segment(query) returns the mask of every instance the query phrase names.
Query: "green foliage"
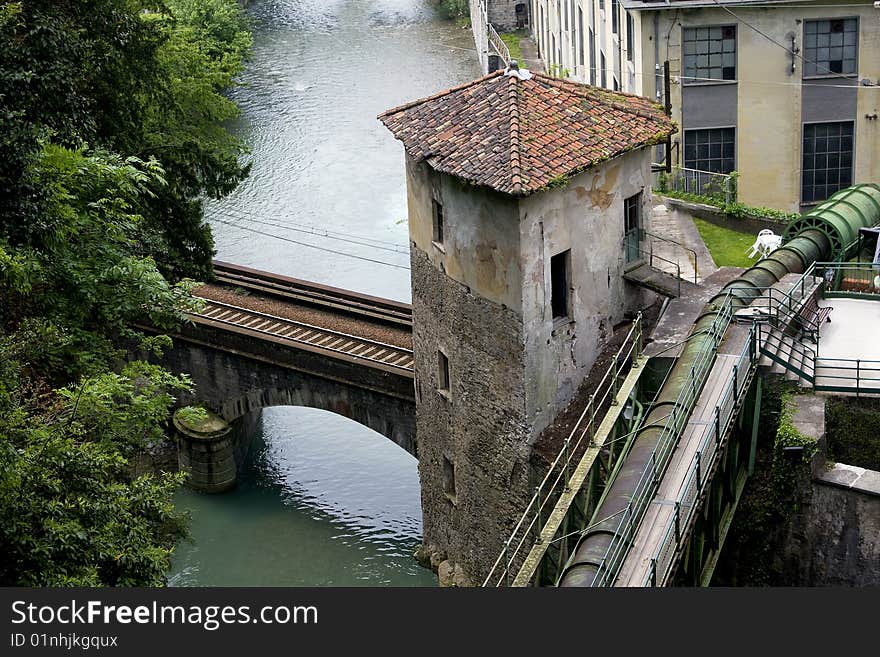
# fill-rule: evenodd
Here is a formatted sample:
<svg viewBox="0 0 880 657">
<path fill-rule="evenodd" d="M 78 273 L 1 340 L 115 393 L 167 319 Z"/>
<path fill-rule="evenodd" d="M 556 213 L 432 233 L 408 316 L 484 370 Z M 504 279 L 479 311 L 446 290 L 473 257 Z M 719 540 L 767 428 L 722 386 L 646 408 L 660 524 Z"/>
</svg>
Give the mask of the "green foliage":
<svg viewBox="0 0 880 657">
<path fill-rule="evenodd" d="M 826 435 L 828 446 L 829 458 L 837 462 L 880 471 L 880 404 L 877 400 L 848 398 L 830 398 L 826 403 Z"/>
<path fill-rule="evenodd" d="M 567 78 L 571 73 L 569 69 L 560 65 L 556 64 L 551 64 L 548 68 L 548 74 L 553 77 L 562 78 Z"/>
<path fill-rule="evenodd" d="M 190 388 L 190 382 L 145 362 L 124 362 L 127 347 L 158 354 L 171 343 L 167 336 L 143 336 L 132 327 L 143 321 L 170 331 L 197 307 L 186 275 L 208 273 L 213 243 L 202 216 L 202 199 L 229 193 L 247 172 L 240 145 L 222 126 L 238 110 L 222 93 L 234 83 L 251 42 L 246 22 L 236 0 L 66 0 L 31 0 L 0 5 L 0 555 L 0 585 L 162 585 L 174 545 L 185 532 L 185 521 L 173 508 L 172 495 L 182 478 L 176 475 L 134 477 L 127 459 L 163 439 L 175 394 Z"/>
<path fill-rule="evenodd" d="M 197 426 L 205 422 L 208 418 L 208 413 L 204 408 L 198 407 L 189 406 L 178 409 L 176 412 L 176 416 L 180 419 L 180 421 L 189 426 Z"/>
<path fill-rule="evenodd" d="M 433 0 L 439 14 L 446 19 L 460 19 L 469 18 L 470 13 L 468 0 Z"/>
<path fill-rule="evenodd" d="M 727 215 L 736 219 L 749 218 L 762 218 L 769 219 L 783 223 L 787 223 L 799 217 L 798 213 L 790 213 L 770 208 L 749 206 L 737 201 L 739 172 L 733 171 L 729 176 L 729 196 L 732 200 L 728 202 L 728 192 L 721 183 L 721 178 L 715 179 L 705 184 L 700 194 L 676 190 L 676 188 L 684 185 L 676 177 L 665 172 L 658 174 L 657 185 L 654 191 L 659 195 L 691 202 L 714 206 Z"/>
<path fill-rule="evenodd" d="M 48 194 L 30 168 L 47 142 L 76 150 L 90 146 L 147 162 L 155 160 L 165 173 L 166 183 L 141 199 L 140 213 L 147 228 L 143 250 L 155 254 L 162 270 L 177 277 L 206 275 L 210 270 L 212 238 L 202 216 L 202 199 L 228 194 L 249 171 L 241 161 L 243 147 L 221 124 L 236 115 L 238 109 L 221 93 L 234 83 L 251 42 L 247 24 L 236 0 L 168 0 L 160 12 L 147 0 L 73 0 L 62 3 L 44 0 L 5 4 L 0 16 L 0 188 L 0 223 L 12 226 L 37 222 Z"/>
<path fill-rule="evenodd" d="M 518 31 L 499 34 L 501 38 L 507 46 L 510 53 L 511 58 L 517 61 L 523 69 L 523 60 L 524 58 L 520 43 L 521 38 L 528 36 L 527 31 L 523 30 L 516 30 Z"/>
</svg>

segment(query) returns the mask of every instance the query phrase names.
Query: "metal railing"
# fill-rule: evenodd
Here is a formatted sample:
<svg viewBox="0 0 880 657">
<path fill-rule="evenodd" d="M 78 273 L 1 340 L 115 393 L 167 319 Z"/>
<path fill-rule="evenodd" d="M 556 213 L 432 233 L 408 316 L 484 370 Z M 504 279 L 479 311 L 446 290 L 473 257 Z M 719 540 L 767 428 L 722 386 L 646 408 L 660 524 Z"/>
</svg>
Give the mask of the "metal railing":
<svg viewBox="0 0 880 657">
<path fill-rule="evenodd" d="M 592 444 L 597 418 L 602 419 L 618 391 L 618 381 L 630 368 L 625 365 L 635 363 L 640 355 L 643 332 L 642 319 L 639 313 L 621 346 L 614 355 L 611 363 L 593 392 L 574 426 L 559 452 L 532 496 L 522 515 L 509 536 L 482 586 L 505 586 L 510 584 L 511 577 L 519 566 L 519 556 L 525 547 L 527 553 L 533 542 L 539 541 L 547 506 L 552 506 L 556 497 L 567 486 L 571 476 L 572 463 L 582 447 Z"/>
<path fill-rule="evenodd" d="M 818 391 L 841 392 L 854 392 L 856 396 L 880 394 L 880 360 L 857 359 L 817 358 L 815 362 L 815 371 L 814 388 Z"/>
<path fill-rule="evenodd" d="M 756 322 L 755 326 L 757 330 L 759 350 L 761 354 L 802 378 L 812 385 L 815 380 L 815 372 L 817 356 L 816 350 L 791 337 Z"/>
<path fill-rule="evenodd" d="M 722 302 L 720 308 L 707 333 L 712 339 L 704 343 L 693 362 L 688 375 L 660 431 L 660 436 L 647 465 L 636 485 L 629 503 L 624 510 L 616 528 L 611 542 L 603 556 L 593 580 L 592 586 L 610 586 L 616 580 L 626 555 L 633 542 L 636 532 L 668 466 L 683 429 L 688 420 L 714 361 L 718 347 L 732 319 L 732 303 L 729 293 Z"/>
<path fill-rule="evenodd" d="M 488 38 L 489 44 L 503 60 L 506 67 L 511 63 L 511 57 L 509 48 L 497 32 L 492 24 L 488 22 Z"/>
<path fill-rule="evenodd" d="M 836 296 L 870 296 L 874 297 L 880 295 L 879 277 L 880 267 L 871 263 L 864 262 L 858 263 L 822 263 L 816 262 L 808 270 L 812 275 L 823 278 L 826 282 L 826 296 L 832 298 Z"/>
<path fill-rule="evenodd" d="M 736 410 L 754 371 L 754 366 L 757 362 L 756 345 L 756 331 L 753 326 L 748 339 L 733 368 L 732 375 L 714 411 L 714 422 L 706 428 L 678 497 L 674 503 L 674 515 L 651 561 L 651 567 L 643 586 L 656 586 L 665 582 L 674 564 L 676 555 L 687 540 L 687 530 L 698 508 L 699 498 L 720 453 L 723 439 L 736 416 Z"/>
<path fill-rule="evenodd" d="M 676 286 L 676 295 L 681 297 L 681 268 L 678 262 L 672 261 L 653 252 L 653 242 L 650 242 L 646 250 L 640 241 L 636 242 L 630 237 L 624 237 L 624 248 L 626 260 L 626 271 L 630 271 L 645 262 L 652 268 L 664 274 L 674 277 Z"/>
<path fill-rule="evenodd" d="M 663 191 L 676 191 L 705 196 L 729 203 L 736 201 L 736 191 L 732 176 L 728 174 L 710 172 L 673 165 L 671 173 L 659 173 L 655 188 L 661 195 Z"/>
<path fill-rule="evenodd" d="M 642 230 L 645 237 L 650 238 L 649 242 L 651 246 L 650 250 L 653 254 L 653 243 L 655 239 L 672 245 L 682 250 L 687 252 L 688 256 L 692 256 L 693 269 L 694 271 L 693 282 L 698 284 L 698 258 L 696 250 L 690 248 L 683 244 L 666 237 L 656 234 L 646 230 Z M 679 267 L 679 277 L 681 277 Z"/>
</svg>

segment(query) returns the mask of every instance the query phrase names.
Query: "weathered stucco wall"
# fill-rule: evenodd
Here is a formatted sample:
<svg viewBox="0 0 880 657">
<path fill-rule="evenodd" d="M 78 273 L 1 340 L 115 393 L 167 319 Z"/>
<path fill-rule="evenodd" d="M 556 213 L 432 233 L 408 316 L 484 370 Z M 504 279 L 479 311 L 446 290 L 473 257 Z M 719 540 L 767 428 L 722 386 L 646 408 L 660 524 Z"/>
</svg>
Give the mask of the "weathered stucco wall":
<svg viewBox="0 0 880 657">
<path fill-rule="evenodd" d="M 426 255 L 433 265 L 477 294 L 493 302 L 520 311 L 522 278 L 518 259 L 519 243 L 517 202 L 514 198 L 485 188 L 466 185 L 449 176 L 435 172 L 424 162 L 414 162 L 408 155 L 406 159 L 410 242 Z M 440 246 L 432 241 L 433 227 L 432 201 L 435 197 L 443 205 L 445 242 Z"/>
<path fill-rule="evenodd" d="M 521 201 L 521 254 L 525 282 L 522 301 L 526 358 L 526 403 L 532 438 L 536 437 L 570 401 L 615 325 L 624 319 L 624 311 L 636 309 L 645 298 L 640 290 L 630 287 L 622 278 L 624 267 L 624 199 L 641 192 L 642 227 L 649 230 L 651 217 L 650 170 L 650 149 L 640 149 L 575 176 L 565 187 L 527 197 Z M 551 289 L 550 261 L 552 256 L 571 249 L 571 318 L 554 322 L 550 303 Z"/>
<path fill-rule="evenodd" d="M 847 84 L 866 78 L 875 83 L 880 79 L 880 21 L 870 3 L 862 7 L 774 7 L 770 9 L 739 7 L 736 12 L 743 20 L 737 27 L 737 89 L 738 105 L 736 109 L 736 168 L 740 175 L 738 187 L 740 201 L 750 205 L 772 207 L 792 212 L 799 211 L 801 195 L 802 107 L 803 82 L 803 61 L 798 59 L 792 72 L 792 56 L 744 23 L 749 23 L 779 42 L 790 46 L 793 34 L 798 48 L 803 49 L 803 20 L 859 16 L 858 74 L 850 79 L 830 80 L 835 84 Z M 720 8 L 660 10 L 657 31 L 660 37 L 657 64 L 669 59 L 673 78 L 671 93 L 674 119 L 685 129 L 690 128 L 687 117 L 682 116 L 681 53 L 682 26 L 733 25 L 736 20 Z M 832 120 L 855 120 L 855 152 L 854 183 L 880 180 L 880 120 L 871 120 L 865 117 L 880 111 L 880 92 L 877 87 L 858 86 L 857 91 L 857 110 L 855 115 Z M 651 12 L 646 12 L 641 23 L 642 44 L 653 44 L 655 30 Z M 641 50 L 641 70 L 654 71 L 655 53 L 652 45 Z M 657 90 L 654 75 L 645 75 L 643 80 L 642 94 L 654 98 Z M 687 86 L 690 91 L 698 86 L 714 89 L 731 84 L 723 82 Z M 683 164 L 682 145 L 674 156 L 675 163 Z M 720 120 L 713 127 L 732 127 L 730 122 Z M 683 142 L 683 133 L 673 139 Z M 725 108 L 712 108 L 720 112 Z"/>
</svg>

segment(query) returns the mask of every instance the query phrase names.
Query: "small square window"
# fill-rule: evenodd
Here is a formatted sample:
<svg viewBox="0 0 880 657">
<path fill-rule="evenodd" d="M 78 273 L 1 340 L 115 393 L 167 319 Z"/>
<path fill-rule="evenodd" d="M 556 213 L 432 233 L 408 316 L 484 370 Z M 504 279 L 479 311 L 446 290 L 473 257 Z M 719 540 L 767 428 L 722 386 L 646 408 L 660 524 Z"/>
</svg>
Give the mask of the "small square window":
<svg viewBox="0 0 880 657">
<path fill-rule="evenodd" d="M 432 201 L 432 240 L 437 244 L 444 244 L 444 218 L 443 207 L 441 203 L 434 198 Z"/>
<path fill-rule="evenodd" d="M 858 18 L 822 20 L 809 20 L 804 22 L 804 63 L 803 72 L 804 76 L 827 75 L 849 75 L 857 73 Z"/>
<path fill-rule="evenodd" d="M 448 392 L 450 388 L 450 378 L 449 361 L 447 356 L 442 351 L 438 350 L 438 390 L 442 392 Z"/>
<path fill-rule="evenodd" d="M 715 80 L 726 80 L 735 81 L 736 77 L 735 55 L 736 51 L 736 26 L 724 26 L 707 28 L 683 28 L 682 38 L 683 44 L 683 79 L 684 83 L 705 82 Z"/>
</svg>

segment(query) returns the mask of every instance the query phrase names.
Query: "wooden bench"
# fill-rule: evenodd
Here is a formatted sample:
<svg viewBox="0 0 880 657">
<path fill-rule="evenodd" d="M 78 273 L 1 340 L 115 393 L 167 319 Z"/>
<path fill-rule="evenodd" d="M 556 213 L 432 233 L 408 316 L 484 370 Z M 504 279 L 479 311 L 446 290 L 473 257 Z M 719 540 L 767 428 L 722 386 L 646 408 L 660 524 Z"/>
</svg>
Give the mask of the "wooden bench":
<svg viewBox="0 0 880 657">
<path fill-rule="evenodd" d="M 802 336 L 809 335 L 814 342 L 818 341 L 819 331 L 822 323 L 826 321 L 830 322 L 830 314 L 833 309 L 832 307 L 820 307 L 815 296 L 810 296 L 803 306 L 799 309 L 797 317 L 798 327 Z"/>
</svg>

